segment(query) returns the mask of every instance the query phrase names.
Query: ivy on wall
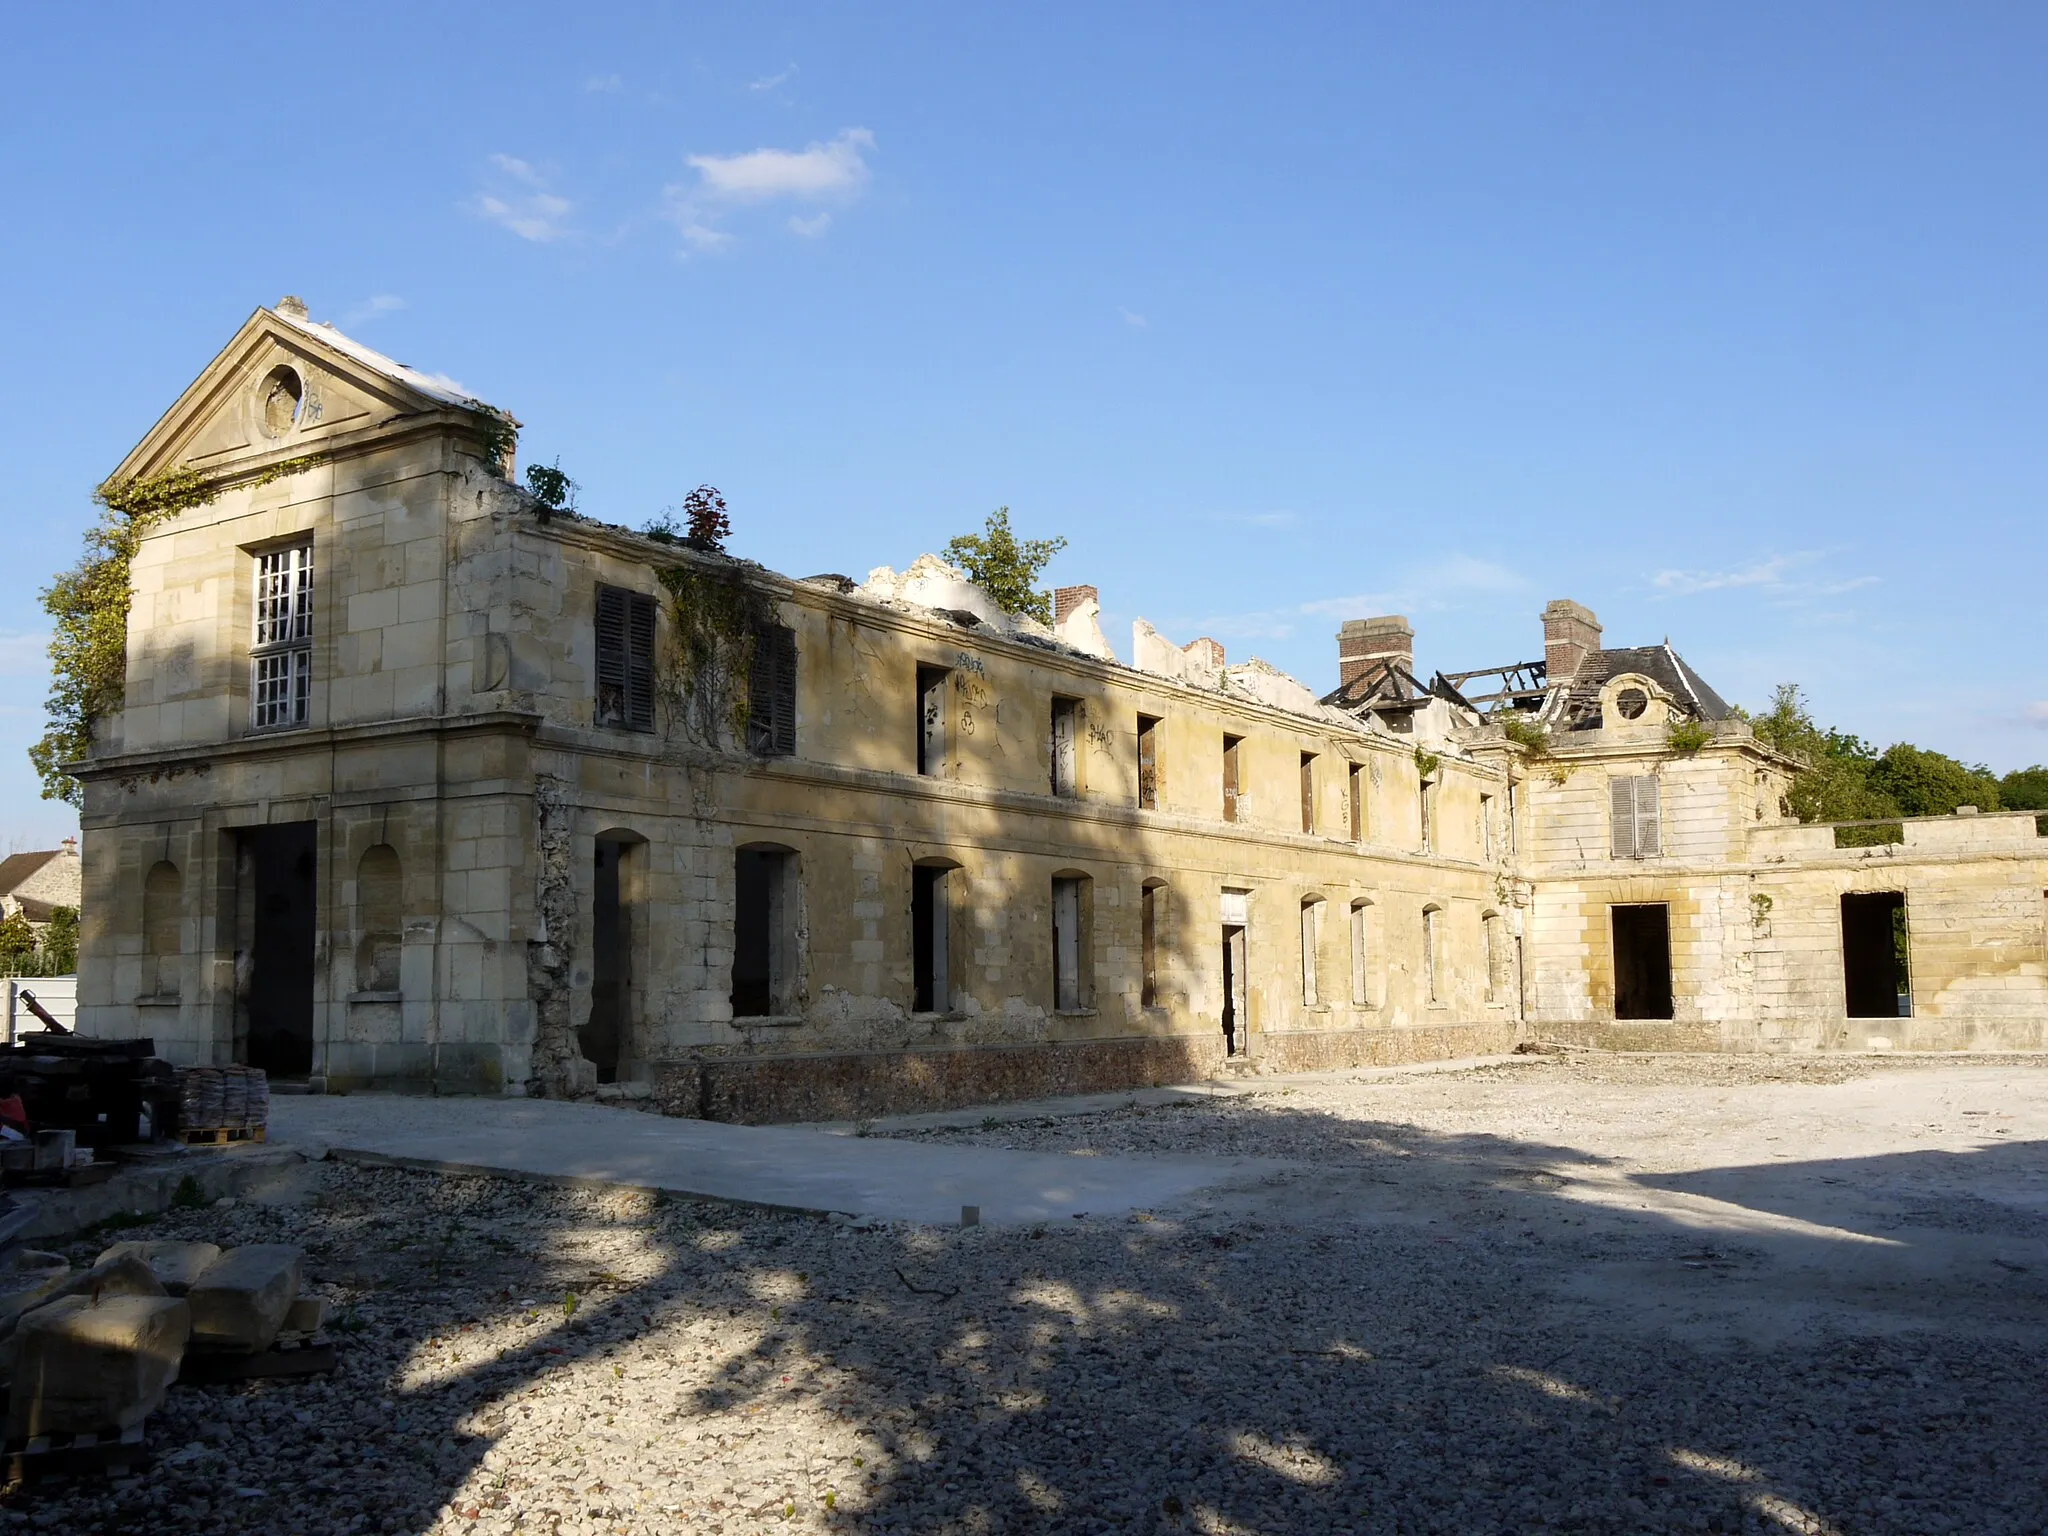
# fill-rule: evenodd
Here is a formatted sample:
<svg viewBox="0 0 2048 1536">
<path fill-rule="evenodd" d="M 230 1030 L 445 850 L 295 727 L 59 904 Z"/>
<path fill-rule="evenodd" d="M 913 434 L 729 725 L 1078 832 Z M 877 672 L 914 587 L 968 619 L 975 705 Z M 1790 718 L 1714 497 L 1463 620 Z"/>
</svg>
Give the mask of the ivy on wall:
<svg viewBox="0 0 2048 1536">
<path fill-rule="evenodd" d="M 747 579 L 744 567 L 736 563 L 726 571 L 676 565 L 658 567 L 656 574 L 669 594 L 677 644 L 674 667 L 658 672 L 658 683 L 668 702 L 670 719 L 693 741 L 714 749 L 727 731 L 735 742 L 744 744 L 750 713 L 748 686 L 757 634 L 776 621 L 773 602 Z"/>
<path fill-rule="evenodd" d="M 63 764 L 87 757 L 96 723 L 122 708 L 125 692 L 127 623 L 132 597 L 130 567 L 143 538 L 152 530 L 182 512 L 212 503 L 231 482 L 179 467 L 154 476 L 105 481 L 93 495 L 102 515 L 85 536 L 85 549 L 76 565 L 57 576 L 41 595 L 42 606 L 55 622 L 49 653 L 53 673 L 45 734 L 28 750 L 46 798 L 82 805 L 82 784 L 63 771 Z M 238 484 L 255 489 L 316 466 L 326 455 L 312 455 L 283 461 Z"/>
</svg>

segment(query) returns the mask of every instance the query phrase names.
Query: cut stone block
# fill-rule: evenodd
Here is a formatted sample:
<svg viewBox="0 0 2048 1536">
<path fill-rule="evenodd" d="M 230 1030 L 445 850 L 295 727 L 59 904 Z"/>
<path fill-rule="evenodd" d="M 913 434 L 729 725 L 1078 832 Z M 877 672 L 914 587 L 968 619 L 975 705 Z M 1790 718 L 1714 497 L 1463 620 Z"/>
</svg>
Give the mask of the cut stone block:
<svg viewBox="0 0 2048 1536">
<path fill-rule="evenodd" d="M 266 1349 L 273 1343 L 297 1295 L 303 1271 L 304 1250 L 289 1244 L 255 1244 L 227 1250 L 189 1289 L 193 1345 L 210 1349 L 250 1352 Z"/>
<path fill-rule="evenodd" d="M 122 1255 L 132 1254 L 147 1264 L 167 1293 L 176 1296 L 183 1296 L 204 1271 L 221 1257 L 222 1251 L 218 1245 L 206 1242 L 165 1240 L 161 1241 L 126 1241 L 114 1244 L 99 1255 L 96 1266 Z"/>
<path fill-rule="evenodd" d="M 315 1333 L 325 1326 L 329 1315 L 329 1300 L 324 1296 L 300 1296 L 293 1303 L 285 1318 L 281 1331 L 291 1333 Z"/>
<path fill-rule="evenodd" d="M 100 1298 L 123 1295 L 160 1297 L 168 1294 L 148 1263 L 136 1254 L 117 1254 L 111 1257 L 103 1256 L 88 1273 L 84 1290 L 89 1297 Z"/>
<path fill-rule="evenodd" d="M 187 1302 L 169 1297 L 117 1296 L 93 1303 L 73 1295 L 24 1315 L 17 1330 L 15 1377 L 10 1395 L 8 1433 L 13 1438 L 126 1430 L 138 1425 L 162 1403 L 166 1389 L 175 1380 L 191 1328 Z"/>
</svg>

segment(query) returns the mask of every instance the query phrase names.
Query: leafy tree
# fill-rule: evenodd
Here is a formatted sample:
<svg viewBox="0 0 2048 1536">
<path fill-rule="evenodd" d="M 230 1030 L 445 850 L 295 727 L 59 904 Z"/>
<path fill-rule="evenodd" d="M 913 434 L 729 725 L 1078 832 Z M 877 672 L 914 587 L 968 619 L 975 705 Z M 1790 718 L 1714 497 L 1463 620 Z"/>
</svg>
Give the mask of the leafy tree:
<svg viewBox="0 0 2048 1536">
<path fill-rule="evenodd" d="M 44 960 L 52 974 L 62 975 L 76 972 L 79 944 L 79 912 L 75 908 L 60 906 L 55 908 L 43 932 L 41 945 Z"/>
<path fill-rule="evenodd" d="M 1819 726 L 1811 716 L 1804 695 L 1795 683 L 1783 683 L 1775 689 L 1771 709 L 1750 719 L 1757 738 L 1804 761 L 1805 767 L 1798 773 L 1787 796 L 1791 813 L 1803 822 L 1893 819 L 1902 813 L 1897 801 L 1872 784 L 1870 775 L 1878 755 L 1858 737 Z"/>
<path fill-rule="evenodd" d="M 26 917 L 18 911 L 0 921 L 0 964 L 11 968 L 35 953 L 36 947 L 35 931 Z"/>
<path fill-rule="evenodd" d="M 1868 769 L 1867 779 L 1872 789 L 1888 797 L 1908 816 L 1945 815 L 1953 813 L 1958 806 L 1968 804 L 1988 811 L 2000 808 L 1999 784 L 1986 767 L 1965 765 L 1943 754 L 1899 742 L 1886 750 Z"/>
<path fill-rule="evenodd" d="M 1011 529 L 1007 505 L 988 515 L 983 533 L 954 537 L 946 547 L 946 560 L 961 569 L 1008 613 L 1032 617 L 1049 626 L 1054 618 L 1051 594 L 1034 586 L 1041 571 L 1068 544 L 1064 537 L 1019 541 Z"/>
<path fill-rule="evenodd" d="M 2048 766 L 2035 765 L 2008 773 L 1999 782 L 1999 802 L 2005 809 L 2048 811 Z"/>
</svg>

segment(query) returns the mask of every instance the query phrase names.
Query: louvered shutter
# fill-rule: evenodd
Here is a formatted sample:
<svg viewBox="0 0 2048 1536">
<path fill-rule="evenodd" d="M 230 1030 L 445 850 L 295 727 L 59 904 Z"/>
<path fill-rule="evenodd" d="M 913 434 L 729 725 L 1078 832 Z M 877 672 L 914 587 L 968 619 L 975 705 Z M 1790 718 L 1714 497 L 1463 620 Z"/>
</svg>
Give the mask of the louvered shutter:
<svg viewBox="0 0 2048 1536">
<path fill-rule="evenodd" d="M 626 723 L 628 687 L 626 593 L 618 589 L 600 586 L 597 592 L 596 617 L 596 712 L 598 725 L 622 725 Z"/>
<path fill-rule="evenodd" d="M 756 633 L 749 679 L 748 750 L 759 755 L 792 755 L 795 749 L 796 652 L 794 630 L 781 626 L 767 626 Z"/>
<path fill-rule="evenodd" d="M 656 623 L 656 608 L 653 598 L 643 594 L 626 594 L 628 607 L 627 694 L 628 705 L 627 722 L 634 730 L 650 731 L 654 729 L 653 681 L 653 663 Z"/>
<path fill-rule="evenodd" d="M 1637 858 L 1654 858 L 1661 856 L 1661 822 L 1659 798 L 1659 780 L 1654 776 L 1645 776 L 1635 779 L 1635 837 Z"/>
<path fill-rule="evenodd" d="M 1635 779 L 1626 777 L 1615 777 L 1610 783 L 1611 856 L 1616 859 L 1633 859 L 1637 857 L 1635 802 Z"/>
</svg>

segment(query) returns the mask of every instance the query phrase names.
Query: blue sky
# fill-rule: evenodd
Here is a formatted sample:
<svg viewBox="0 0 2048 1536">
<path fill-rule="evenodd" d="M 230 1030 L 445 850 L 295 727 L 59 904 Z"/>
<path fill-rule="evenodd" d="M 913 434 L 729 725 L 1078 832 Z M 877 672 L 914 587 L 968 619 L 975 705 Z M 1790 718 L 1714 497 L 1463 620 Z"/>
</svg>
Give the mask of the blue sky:
<svg viewBox="0 0 2048 1536">
<path fill-rule="evenodd" d="M 1727 697 L 1753 703 L 1796 678 L 1822 718 L 1883 743 L 1904 737 L 2006 769 L 2048 758 L 2042 605 L 2048 387 L 2048 10 L 2020 5 L 1201 7 L 344 7 L 322 22 L 276 8 L 63 8 L 7 4 L 0 116 L 0 426 L 10 558 L 0 584 L 0 845 L 43 845 L 71 821 L 37 793 L 22 750 L 40 732 L 42 583 L 74 557 L 92 489 L 254 307 L 291 291 L 366 342 L 510 408 L 525 422 L 522 458 L 561 459 L 593 516 L 638 526 L 707 480 L 732 503 L 736 550 L 796 575 L 904 564 L 1007 503 L 1021 531 L 1070 539 L 1050 579 L 1097 584 L 1119 648 L 1140 614 L 1183 643 L 1204 632 L 1328 687 L 1342 618 L 1407 612 L 1425 668 L 1493 665 L 1540 653 L 1538 610 L 1563 595 L 1597 609 L 1611 644 L 1672 640 Z"/>
</svg>

